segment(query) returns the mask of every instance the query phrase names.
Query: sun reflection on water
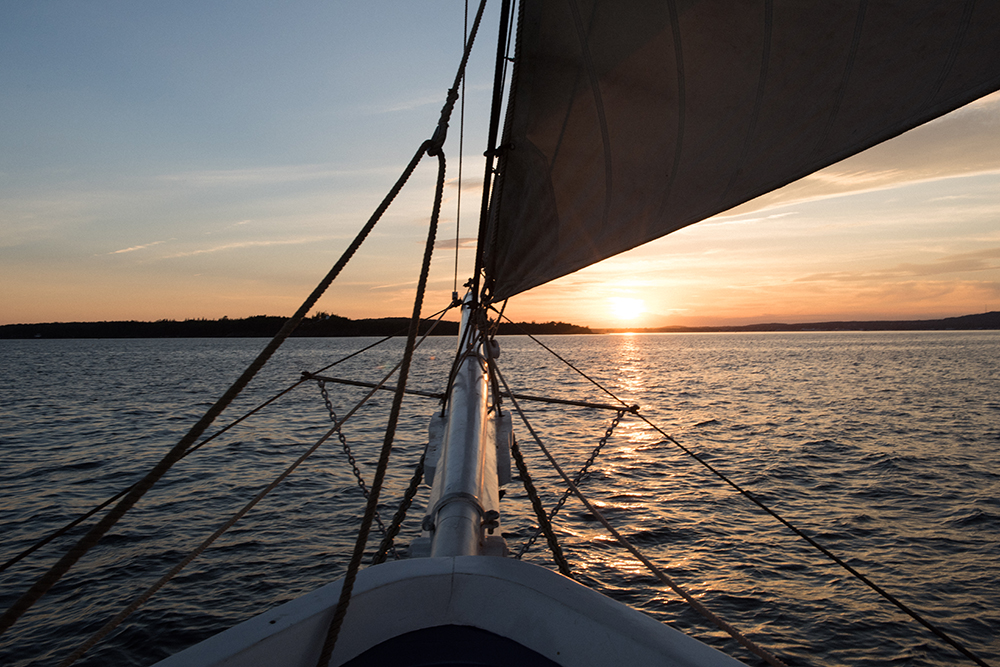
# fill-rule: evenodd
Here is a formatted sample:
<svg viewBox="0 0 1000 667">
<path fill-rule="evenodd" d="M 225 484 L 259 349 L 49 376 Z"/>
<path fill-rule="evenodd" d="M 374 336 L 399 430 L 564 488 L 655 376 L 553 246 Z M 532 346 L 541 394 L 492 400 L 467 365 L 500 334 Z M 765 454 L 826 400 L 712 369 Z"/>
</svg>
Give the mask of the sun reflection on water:
<svg viewBox="0 0 1000 667">
<path fill-rule="evenodd" d="M 996 617 L 986 615 L 1000 579 L 996 551 L 997 428 L 998 333 L 686 335 L 551 336 L 546 341 L 687 446 L 788 515 L 917 604 L 961 631 L 987 659 L 1000 655 Z M 624 415 L 581 488 L 624 536 L 711 609 L 799 664 L 847 665 L 889 663 L 912 648 L 912 631 L 830 565 L 809 555 L 786 529 L 755 510 L 634 415 Z M 82 341 L 6 342 L 9 403 L 3 407 L 6 492 L 18 499 L 3 527 L 11 550 L 24 549 L 35 532 L 61 526 L 69 509 L 103 500 L 152 459 L 205 392 L 189 393 L 192 383 L 225 377 L 230 355 L 253 357 L 257 341 Z M 247 517 L 232 541 L 206 553 L 189 577 L 165 589 L 156 607 L 179 618 L 176 632 L 188 641 L 205 633 L 201 612 L 185 620 L 182 611 L 211 609 L 219 629 L 340 575 L 365 502 L 338 447 L 330 447 Z M 98 556 L 86 574 L 108 590 L 143 576 L 159 576 L 164 554 L 212 529 L 233 500 L 230 490 L 264 484 L 292 446 L 328 429 L 329 418 L 316 390 L 293 402 L 187 461 L 116 539 L 123 550 L 137 537 L 136 523 L 154 532 L 128 571 Z M 707 628 L 619 546 L 590 512 L 572 497 L 555 519 L 556 531 L 576 579 L 728 651 L 728 640 Z M 504 338 L 502 363 L 515 392 L 609 404 L 609 397 L 522 337 Z M 571 475 L 580 468 L 615 417 L 611 411 L 535 403 L 524 406 L 546 443 Z M 66 604 L 67 613 L 25 641 L 31 653 L 64 651 L 83 635 L 81 607 L 104 614 L 119 611 L 110 596 L 79 597 L 74 589 L 44 600 L 39 614 Z M 387 477 L 386 499 L 399 499 L 426 440 L 426 399 L 406 401 L 393 457 L 402 465 Z M 271 376 L 283 382 L 336 352 L 353 350 L 355 341 L 293 339 L 287 362 Z M 367 475 L 382 443 L 380 425 L 389 400 L 351 421 L 348 439 Z M 511 483 L 502 508 L 504 535 L 515 549 L 534 532 L 535 516 L 522 485 Z M 544 504 L 551 509 L 565 489 L 518 422 L 514 429 Z M 921 667 L 953 665 L 953 655 L 923 642 Z M 343 376 L 369 380 L 393 353 L 380 354 L 373 364 L 359 362 Z M 428 357 L 449 360 L 454 342 L 430 340 Z M 524 558 L 553 568 L 543 538 Z M 53 386 L 48 375 L 34 372 L 35 364 L 61 368 L 65 384 Z M 354 388 L 332 391 L 338 411 L 352 404 Z M 402 544 L 420 532 L 419 514 L 403 526 Z M 130 631 L 150 634 L 156 625 L 139 616 Z M 0 647 L 0 663 L 29 664 L 14 655 Z M 108 369 L 117 359 L 135 369 L 114 376 Z M 415 371 L 416 389 L 441 389 Z M 157 382 L 144 372 L 156 358 Z M 120 431 L 115 440 L 104 437 L 110 424 Z M 235 558 L 251 567 L 232 568 Z"/>
</svg>

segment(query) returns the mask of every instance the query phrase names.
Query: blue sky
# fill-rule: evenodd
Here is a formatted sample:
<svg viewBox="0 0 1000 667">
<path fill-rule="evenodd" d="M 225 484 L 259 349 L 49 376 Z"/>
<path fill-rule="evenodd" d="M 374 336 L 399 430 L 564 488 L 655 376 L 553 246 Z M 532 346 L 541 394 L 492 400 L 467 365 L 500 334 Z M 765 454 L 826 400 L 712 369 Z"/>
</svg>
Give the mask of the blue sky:
<svg viewBox="0 0 1000 667">
<path fill-rule="evenodd" d="M 341 2 L 48 2 L 5 3 L 0 11 L 0 86 L 0 323 L 290 314 L 330 266 L 376 205 L 420 142 L 431 134 L 461 52 L 463 2 L 452 0 Z M 645 313 L 628 322 L 639 325 L 887 317 L 937 317 L 1000 307 L 1000 99 L 995 95 L 748 205 L 516 298 L 509 312 L 518 319 L 559 319 L 597 326 L 618 326 L 614 300 L 631 299 Z M 422 169 L 319 308 L 353 318 L 408 314 L 431 197 L 432 166 Z M 461 237 L 473 237 L 496 17 L 490 13 L 469 75 Z M 450 134 L 448 197 L 428 308 L 444 304 L 452 291 L 458 162 L 458 116 Z M 471 271 L 472 253 L 462 242 L 459 282 Z"/>
</svg>

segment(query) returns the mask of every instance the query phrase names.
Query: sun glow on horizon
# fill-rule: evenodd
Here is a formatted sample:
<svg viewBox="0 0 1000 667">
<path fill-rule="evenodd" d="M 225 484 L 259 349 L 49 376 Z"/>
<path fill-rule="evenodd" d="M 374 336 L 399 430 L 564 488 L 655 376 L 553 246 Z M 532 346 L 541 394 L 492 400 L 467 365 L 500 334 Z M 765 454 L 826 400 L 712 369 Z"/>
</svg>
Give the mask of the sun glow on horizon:
<svg viewBox="0 0 1000 667">
<path fill-rule="evenodd" d="M 621 297 L 612 297 L 610 300 L 610 312 L 615 319 L 622 320 L 633 320 L 646 312 L 645 302 L 641 299 Z"/>
</svg>

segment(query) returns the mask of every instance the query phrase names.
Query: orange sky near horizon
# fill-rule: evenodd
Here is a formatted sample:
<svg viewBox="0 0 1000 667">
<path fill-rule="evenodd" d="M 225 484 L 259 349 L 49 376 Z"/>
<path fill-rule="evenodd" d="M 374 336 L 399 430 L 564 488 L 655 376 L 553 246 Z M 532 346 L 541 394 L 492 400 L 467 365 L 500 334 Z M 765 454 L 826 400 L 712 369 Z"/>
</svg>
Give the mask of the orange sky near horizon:
<svg viewBox="0 0 1000 667">
<path fill-rule="evenodd" d="M 405 3 L 388 3 L 408 27 L 394 32 L 371 7 L 318 7 L 300 17 L 277 12 L 235 17 L 215 6 L 150 7 L 113 19 L 74 5 L 57 15 L 24 6 L 2 29 L 11 64 L 0 76 L 7 94 L 0 175 L 0 324 L 64 321 L 141 320 L 290 315 L 328 271 L 434 124 L 461 46 L 461 17 L 430 16 Z M 561 321 L 601 328 L 887 319 L 931 319 L 1000 309 L 1000 94 L 994 94 L 902 136 L 735 209 L 511 299 L 506 314 L 517 321 Z M 409 315 L 433 189 L 433 166 L 423 166 L 316 309 L 354 318 Z M 470 137 L 481 132 L 491 76 L 490 53 L 480 52 L 470 64 L 458 284 L 469 278 L 479 201 L 482 153 Z M 453 292 L 458 146 L 457 121 L 448 140 L 449 181 L 425 313 L 447 306 Z M 298 41 L 262 40 L 276 20 L 294 23 Z M 374 54 L 359 62 L 357 51 Z"/>
</svg>

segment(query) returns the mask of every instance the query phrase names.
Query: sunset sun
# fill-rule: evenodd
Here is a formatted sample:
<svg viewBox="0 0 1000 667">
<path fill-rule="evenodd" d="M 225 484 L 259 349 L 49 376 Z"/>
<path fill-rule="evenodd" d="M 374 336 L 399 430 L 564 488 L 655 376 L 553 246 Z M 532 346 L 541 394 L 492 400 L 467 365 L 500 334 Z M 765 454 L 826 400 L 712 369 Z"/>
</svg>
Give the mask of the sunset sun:
<svg viewBox="0 0 1000 667">
<path fill-rule="evenodd" d="M 610 299 L 611 303 L 610 307 L 611 313 L 617 320 L 632 320 L 645 313 L 645 304 L 643 300 L 634 298 L 615 297 Z"/>
</svg>

